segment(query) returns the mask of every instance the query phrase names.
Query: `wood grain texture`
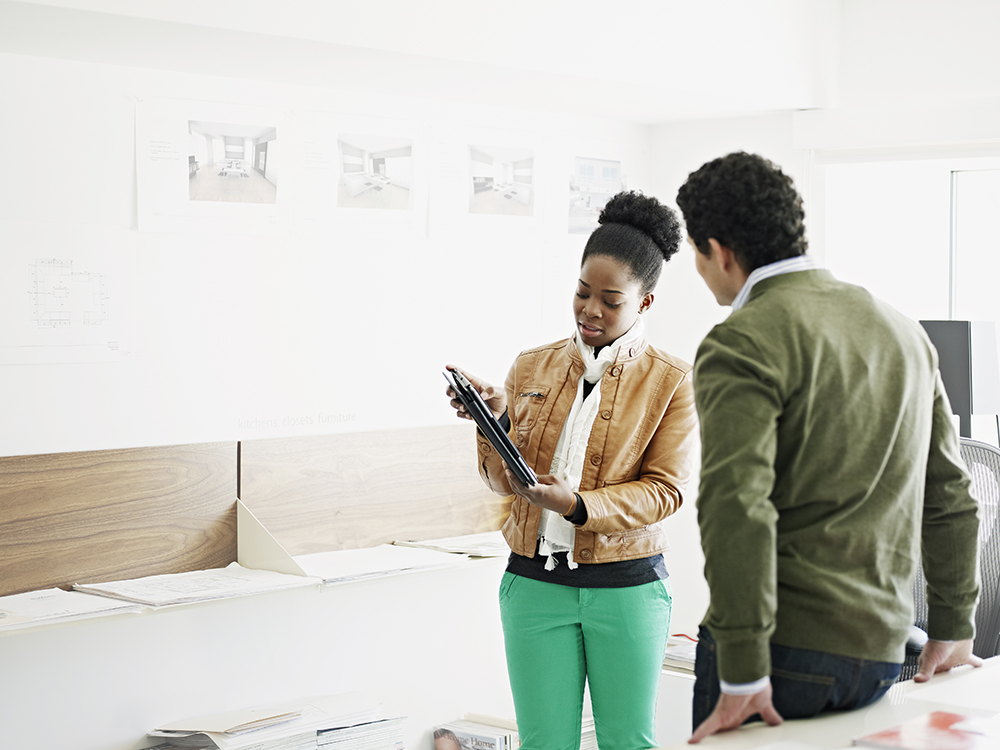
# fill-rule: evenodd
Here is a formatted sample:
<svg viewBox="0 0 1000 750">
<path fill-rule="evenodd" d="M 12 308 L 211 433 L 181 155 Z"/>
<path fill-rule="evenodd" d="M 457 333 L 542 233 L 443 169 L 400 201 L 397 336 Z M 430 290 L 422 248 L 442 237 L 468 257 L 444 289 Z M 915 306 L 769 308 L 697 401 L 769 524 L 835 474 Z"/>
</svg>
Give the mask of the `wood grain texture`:
<svg viewBox="0 0 1000 750">
<path fill-rule="evenodd" d="M 470 424 L 251 441 L 241 442 L 241 499 L 290 554 L 296 555 L 341 549 L 362 548 L 393 541 L 431 539 L 497 529 L 503 521 L 503 499 L 488 490 L 478 475 L 474 426 Z"/>
<path fill-rule="evenodd" d="M 225 566 L 236 559 L 236 442 L 122 449 L 0 458 L 0 595 L 87 582 L 97 582 Z"/>
</svg>

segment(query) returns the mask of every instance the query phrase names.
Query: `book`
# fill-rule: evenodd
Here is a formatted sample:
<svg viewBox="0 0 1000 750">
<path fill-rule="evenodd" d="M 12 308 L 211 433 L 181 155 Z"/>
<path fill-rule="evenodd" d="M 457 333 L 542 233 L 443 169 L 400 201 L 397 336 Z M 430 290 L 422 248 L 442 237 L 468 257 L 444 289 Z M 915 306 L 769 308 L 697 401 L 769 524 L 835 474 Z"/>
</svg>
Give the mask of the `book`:
<svg viewBox="0 0 1000 750">
<path fill-rule="evenodd" d="M 1000 740 L 965 730 L 956 726 L 968 718 L 963 715 L 940 711 L 919 716 L 892 728 L 866 735 L 855 739 L 854 744 L 862 747 L 901 750 L 997 750 L 1000 746 Z"/>
<path fill-rule="evenodd" d="M 663 667 L 693 674 L 695 665 L 697 641 L 684 636 L 669 636 L 663 660 Z"/>
<path fill-rule="evenodd" d="M 586 714 L 582 717 L 581 732 L 581 739 L 580 750 L 598 750 L 595 722 L 593 715 Z"/>
<path fill-rule="evenodd" d="M 434 750 L 516 750 L 520 745 L 516 730 L 505 727 L 462 719 L 434 727 Z"/>
</svg>

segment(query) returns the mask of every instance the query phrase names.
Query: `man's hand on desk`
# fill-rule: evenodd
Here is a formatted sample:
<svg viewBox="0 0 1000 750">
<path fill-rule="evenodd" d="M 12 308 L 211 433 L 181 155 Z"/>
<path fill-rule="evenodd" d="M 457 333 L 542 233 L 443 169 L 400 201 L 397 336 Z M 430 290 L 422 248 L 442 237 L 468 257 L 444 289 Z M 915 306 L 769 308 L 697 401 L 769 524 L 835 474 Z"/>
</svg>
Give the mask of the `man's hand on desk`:
<svg viewBox="0 0 1000 750">
<path fill-rule="evenodd" d="M 731 695 L 723 693 L 709 717 L 696 729 L 688 743 L 695 744 L 707 736 L 737 728 L 749 717 L 759 713 L 764 721 L 771 726 L 781 724 L 783 719 L 772 705 L 772 688 L 769 683 L 762 691 L 748 695 Z"/>
<path fill-rule="evenodd" d="M 972 653 L 973 640 L 969 639 L 955 642 L 928 640 L 924 646 L 918 659 L 918 671 L 914 678 L 914 682 L 927 682 L 935 673 L 947 671 L 954 667 L 967 664 L 976 667 L 982 666 L 983 660 Z"/>
</svg>

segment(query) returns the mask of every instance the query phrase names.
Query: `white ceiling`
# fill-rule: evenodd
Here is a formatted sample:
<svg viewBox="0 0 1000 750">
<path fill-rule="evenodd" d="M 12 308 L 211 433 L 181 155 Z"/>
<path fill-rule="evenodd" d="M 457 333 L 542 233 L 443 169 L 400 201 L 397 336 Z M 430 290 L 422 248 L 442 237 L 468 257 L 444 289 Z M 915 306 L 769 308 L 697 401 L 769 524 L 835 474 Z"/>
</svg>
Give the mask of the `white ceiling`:
<svg viewBox="0 0 1000 750">
<path fill-rule="evenodd" d="M 28 2 L 0 2 L 0 52 L 7 52 L 280 81 L 436 99 L 456 99 L 647 122 L 740 114 L 752 111 L 828 106 L 834 83 L 840 0 L 521 0 L 500 3 L 463 0 L 155 0 L 61 0 Z"/>
<path fill-rule="evenodd" d="M 844 103 L 869 103 L 902 91 L 913 100 L 929 92 L 938 97 L 1000 95 L 1000 47 L 991 39 L 1000 22 L 1000 2 L 993 0 L 604 0 L 195 0 L 0 0 L 0 52 L 61 58 L 470 103 L 496 104 L 649 123 L 731 116 L 770 111 L 837 107 Z"/>
</svg>

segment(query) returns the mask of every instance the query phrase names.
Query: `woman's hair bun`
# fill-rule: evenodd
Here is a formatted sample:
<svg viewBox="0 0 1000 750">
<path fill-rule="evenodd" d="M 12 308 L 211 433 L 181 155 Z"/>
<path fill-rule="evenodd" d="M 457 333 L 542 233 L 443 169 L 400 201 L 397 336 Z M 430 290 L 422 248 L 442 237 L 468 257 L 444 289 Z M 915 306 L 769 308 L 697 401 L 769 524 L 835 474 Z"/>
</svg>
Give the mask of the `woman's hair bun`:
<svg viewBox="0 0 1000 750">
<path fill-rule="evenodd" d="M 615 223 L 630 226 L 646 234 L 662 253 L 664 261 L 668 261 L 678 250 L 682 239 L 682 232 L 680 222 L 675 211 L 661 203 L 654 197 L 645 195 L 636 191 L 623 191 L 612 197 L 607 203 L 597 219 L 600 225 Z"/>
</svg>

